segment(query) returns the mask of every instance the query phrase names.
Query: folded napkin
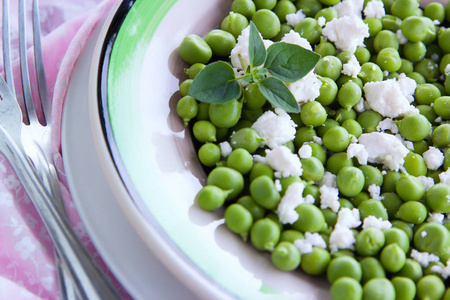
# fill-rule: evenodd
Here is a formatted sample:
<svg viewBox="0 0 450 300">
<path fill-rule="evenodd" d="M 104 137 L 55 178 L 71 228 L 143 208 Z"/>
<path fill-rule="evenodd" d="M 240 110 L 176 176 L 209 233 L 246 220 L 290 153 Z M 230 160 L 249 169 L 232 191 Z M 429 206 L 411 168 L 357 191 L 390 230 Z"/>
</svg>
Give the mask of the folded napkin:
<svg viewBox="0 0 450 300">
<path fill-rule="evenodd" d="M 28 196 L 19 181 L 8 161 L 0 154 L 0 299 L 60 299 L 60 294 L 54 260 L 52 244 L 47 232 Z M 126 292 L 114 278 L 100 258 L 86 232 L 71 199 L 64 171 L 61 149 L 61 122 L 64 100 L 71 73 L 74 66 L 88 38 L 93 30 L 110 10 L 118 0 L 58 0 L 40 0 L 40 10 L 43 44 L 44 60 L 50 95 L 53 100 L 53 108 L 54 123 L 52 140 L 56 165 L 61 183 L 64 200 L 71 224 L 85 246 L 112 280 L 124 298 L 129 298 Z M 18 48 L 17 36 L 18 26 L 14 21 L 11 25 L 13 50 Z M 11 20 L 17 20 L 17 0 L 10 0 Z M 15 78 L 16 90 L 20 98 L 20 78 Z M 14 74 L 19 74 L 17 61 L 14 65 Z M 29 15 L 31 15 L 31 3 L 27 5 Z M 32 44 L 31 32 L 28 44 Z"/>
</svg>

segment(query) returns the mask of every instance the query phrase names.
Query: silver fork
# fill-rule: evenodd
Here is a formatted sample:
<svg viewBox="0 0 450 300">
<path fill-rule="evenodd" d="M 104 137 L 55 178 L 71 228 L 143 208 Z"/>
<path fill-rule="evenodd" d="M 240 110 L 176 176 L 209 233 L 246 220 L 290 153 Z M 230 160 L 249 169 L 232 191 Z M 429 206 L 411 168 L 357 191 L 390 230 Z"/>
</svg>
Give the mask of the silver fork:
<svg viewBox="0 0 450 300">
<path fill-rule="evenodd" d="M 29 79 L 26 55 L 26 27 L 25 0 L 19 0 L 19 14 L 20 48 L 22 83 L 26 111 L 24 115 L 28 125 L 23 126 L 22 119 L 22 113 L 14 95 L 14 91 L 9 44 L 9 0 L 3 0 L 3 27 L 5 76 L 10 88 L 0 75 L 0 93 L 2 100 L 0 104 L 0 149 L 12 164 L 43 221 L 55 245 L 57 262 L 60 267 L 60 272 L 63 294 L 65 298 L 72 299 L 76 297 L 94 299 L 119 299 L 117 292 L 111 285 L 103 273 L 89 255 L 74 233 L 65 214 L 57 176 L 53 161 L 50 141 L 51 123 L 51 105 L 48 95 L 46 82 L 38 80 L 40 99 L 46 123 L 42 126 L 39 122 L 31 95 L 31 87 Z M 36 77 L 40 79 L 45 78 L 40 41 L 40 32 L 38 8 L 37 0 L 33 4 L 33 23 L 36 72 Z"/>
</svg>

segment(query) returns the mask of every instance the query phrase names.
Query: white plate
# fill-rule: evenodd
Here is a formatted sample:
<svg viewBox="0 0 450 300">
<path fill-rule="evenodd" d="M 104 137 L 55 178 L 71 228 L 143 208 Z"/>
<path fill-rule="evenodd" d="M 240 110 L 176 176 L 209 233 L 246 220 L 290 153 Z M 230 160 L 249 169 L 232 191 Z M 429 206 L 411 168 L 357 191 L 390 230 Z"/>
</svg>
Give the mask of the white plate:
<svg viewBox="0 0 450 300">
<path fill-rule="evenodd" d="M 65 102 L 62 129 L 62 149 L 67 178 L 72 196 L 77 209 L 91 239 L 104 260 L 116 277 L 135 299 L 193 299 L 197 298 L 163 266 L 138 235 L 115 200 L 115 197 L 107 181 L 94 145 L 88 110 L 88 97 L 89 75 L 94 49 L 102 27 L 100 23 L 89 39 L 85 48 L 77 62 L 70 81 Z M 118 4 L 113 10 L 117 10 Z"/>
</svg>

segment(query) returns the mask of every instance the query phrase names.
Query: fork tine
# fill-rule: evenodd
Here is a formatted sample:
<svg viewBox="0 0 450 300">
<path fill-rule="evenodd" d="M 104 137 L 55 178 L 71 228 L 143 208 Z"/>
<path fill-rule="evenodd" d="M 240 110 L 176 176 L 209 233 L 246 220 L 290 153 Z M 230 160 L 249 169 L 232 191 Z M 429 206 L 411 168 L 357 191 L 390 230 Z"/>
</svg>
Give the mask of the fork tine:
<svg viewBox="0 0 450 300">
<path fill-rule="evenodd" d="M 46 122 L 50 122 L 51 118 L 51 103 L 49 95 L 44 66 L 42 49 L 41 42 L 40 18 L 39 15 L 39 0 L 33 0 L 33 33 L 34 45 L 35 63 L 35 67 L 38 86 L 41 103 L 42 108 Z"/>
<path fill-rule="evenodd" d="M 9 12 L 9 0 L 3 0 L 3 16 L 2 20 L 3 34 L 2 32 L 3 38 L 3 63 L 6 81 L 11 92 L 15 96 L 14 82 L 12 72 L 11 54 L 10 43 L 10 35 Z"/>
<path fill-rule="evenodd" d="M 26 17 L 25 0 L 19 0 L 19 41 L 20 63 L 21 73 L 23 94 L 27 115 L 28 122 L 31 123 L 35 121 L 38 121 L 37 116 L 32 98 L 31 86 L 29 78 L 28 63 L 27 55 L 26 36 Z"/>
</svg>

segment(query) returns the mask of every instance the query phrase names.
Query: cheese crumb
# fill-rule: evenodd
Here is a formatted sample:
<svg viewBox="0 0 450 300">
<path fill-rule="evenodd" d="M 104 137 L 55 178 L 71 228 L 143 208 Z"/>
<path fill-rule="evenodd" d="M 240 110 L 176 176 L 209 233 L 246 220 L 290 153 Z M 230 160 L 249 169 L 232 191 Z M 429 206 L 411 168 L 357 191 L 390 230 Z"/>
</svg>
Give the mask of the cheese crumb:
<svg viewBox="0 0 450 300">
<path fill-rule="evenodd" d="M 249 51 L 248 52 L 249 44 L 250 30 L 250 26 L 248 26 L 242 30 L 241 34 L 238 36 L 236 46 L 231 50 L 230 57 L 231 63 L 233 67 L 239 70 L 246 70 L 250 64 Z M 269 40 L 263 40 L 266 50 L 273 42 Z M 261 34 L 259 33 L 260 37 L 262 38 Z"/>
<path fill-rule="evenodd" d="M 312 51 L 312 49 L 311 45 L 308 40 L 302 37 L 301 36 L 299 33 L 293 30 L 289 30 L 291 31 L 287 33 L 282 37 L 281 42 L 289 43 L 290 44 L 294 44 L 304 48 Z"/>
<path fill-rule="evenodd" d="M 307 102 L 312 101 L 317 98 L 320 94 L 320 89 L 322 85 L 322 82 L 312 70 L 307 75 L 300 79 L 294 82 L 288 83 L 288 87 L 291 92 L 296 100 L 299 104 L 303 104 Z"/>
<path fill-rule="evenodd" d="M 275 148 L 280 146 L 295 138 L 296 130 L 297 125 L 285 111 L 281 110 L 276 110 L 277 114 L 271 111 L 267 111 L 257 119 L 251 127 L 253 128 L 264 141 L 259 145 L 264 146 L 266 145 L 270 148 Z"/>
<path fill-rule="evenodd" d="M 337 186 L 337 176 L 334 174 L 326 170 L 322 178 L 318 183 L 319 187 L 326 186 L 334 188 L 338 187 Z"/>
<path fill-rule="evenodd" d="M 396 32 L 396 36 L 398 40 L 400 45 L 403 45 L 407 43 L 408 41 L 408 40 L 404 35 L 401 29 L 398 29 Z"/>
<path fill-rule="evenodd" d="M 385 14 L 384 4 L 382 1 L 376 0 L 372 0 L 367 3 L 363 11 L 366 18 L 374 18 L 381 19 L 386 13 Z"/>
<path fill-rule="evenodd" d="M 381 218 L 375 218 L 377 217 L 370 215 L 372 216 L 369 216 L 364 219 L 362 228 L 365 229 L 371 227 L 377 228 L 381 230 L 386 230 L 391 228 L 393 226 L 392 225 L 388 220 L 384 220 L 380 217 Z"/>
<path fill-rule="evenodd" d="M 285 146 L 281 146 L 271 150 L 266 150 L 266 156 L 267 162 L 270 167 L 276 171 L 274 176 L 278 177 L 301 176 L 303 171 L 301 163 L 299 157 L 295 154 L 292 153 L 290 149 Z"/>
<path fill-rule="evenodd" d="M 339 210 L 336 224 L 339 224 L 346 227 L 351 228 L 356 228 L 361 225 L 360 214 L 360 213 L 359 209 L 355 208 L 351 209 L 346 207 L 344 207 Z"/>
<path fill-rule="evenodd" d="M 450 75 L 450 64 L 447 64 L 444 70 L 444 72 L 446 76 Z"/>
<path fill-rule="evenodd" d="M 262 163 L 267 164 L 267 160 L 266 157 L 259 155 L 256 154 L 252 156 L 253 158 L 254 163 Z"/>
<path fill-rule="evenodd" d="M 429 213 L 429 217 L 427 218 L 427 222 L 434 223 L 444 224 L 443 223 L 445 217 L 444 214 L 437 212 L 432 212 L 434 213 Z"/>
<path fill-rule="evenodd" d="M 331 7 L 331 8 L 337 12 L 338 18 L 340 18 L 346 16 L 354 16 L 361 19 L 362 9 L 363 11 L 364 0 L 343 0 L 337 4 Z"/>
<path fill-rule="evenodd" d="M 410 256 L 412 258 L 421 264 L 424 268 L 428 266 L 429 264 L 430 263 L 437 262 L 440 260 L 438 256 L 425 252 L 419 252 L 418 250 L 414 249 L 412 249 Z"/>
<path fill-rule="evenodd" d="M 303 191 L 306 185 L 302 182 L 294 182 L 288 187 L 277 208 L 277 214 L 281 223 L 284 224 L 292 224 L 297 221 L 299 216 L 295 209 L 298 205 L 305 203 L 309 203 L 310 200 L 303 197 Z"/>
<path fill-rule="evenodd" d="M 295 241 L 294 240 L 294 245 L 299 249 L 301 254 L 311 253 L 313 251 L 313 247 L 317 247 L 321 248 L 326 249 L 326 243 L 320 234 L 316 233 L 305 232 L 305 239 L 299 239 Z"/>
<path fill-rule="evenodd" d="M 301 148 L 298 150 L 298 154 L 300 158 L 304 158 L 304 159 L 312 157 L 312 148 L 309 144 L 305 143 L 306 144 L 303 144 Z"/>
<path fill-rule="evenodd" d="M 450 277 L 450 259 L 448 260 L 447 261 L 446 266 L 443 267 L 438 265 L 435 265 L 431 267 L 431 271 L 435 272 L 439 274 L 445 279 L 448 279 L 446 278 Z"/>
<path fill-rule="evenodd" d="M 326 20 L 325 17 L 321 16 L 320 16 L 317 21 L 318 21 L 318 25 L 322 27 L 326 24 Z"/>
<path fill-rule="evenodd" d="M 381 200 L 385 197 L 380 196 L 381 190 L 380 186 L 376 185 L 377 184 L 373 184 L 368 187 L 368 191 L 370 195 L 371 199 L 380 200 Z"/>
<path fill-rule="evenodd" d="M 433 186 L 434 186 L 435 183 L 433 178 L 425 176 L 419 176 L 417 177 L 424 187 L 425 190 L 427 190 Z"/>
<path fill-rule="evenodd" d="M 361 71 L 361 67 L 355 55 L 352 55 L 349 61 L 343 65 L 342 74 L 350 76 L 354 78 L 356 78 L 360 72 Z"/>
<path fill-rule="evenodd" d="M 359 138 L 358 143 L 363 145 L 368 153 L 368 162 L 373 163 L 378 163 L 382 164 L 387 168 L 391 170 L 398 171 L 400 167 L 404 162 L 404 158 L 410 151 L 394 136 L 390 134 L 378 132 L 373 132 L 362 134 Z"/>
<path fill-rule="evenodd" d="M 446 170 L 448 171 L 442 172 L 439 174 L 439 178 L 441 183 L 445 183 L 450 185 L 450 168 L 448 169 Z"/>
<path fill-rule="evenodd" d="M 430 146 L 428 150 L 423 153 L 423 157 L 425 161 L 427 168 L 431 170 L 436 170 L 441 166 L 443 165 L 444 161 L 445 158 L 443 153 L 438 149 L 438 148 Z"/>
<path fill-rule="evenodd" d="M 347 156 L 349 159 L 355 157 L 357 158 L 358 162 L 362 165 L 367 165 L 369 155 L 365 148 L 366 147 L 362 144 L 353 143 L 348 146 L 347 151 Z"/>
<path fill-rule="evenodd" d="M 331 252 L 335 252 L 339 250 L 340 249 L 347 249 L 354 250 L 354 245 L 356 241 L 353 231 L 349 228 L 340 224 L 337 224 L 334 229 L 331 233 L 329 239 L 329 244 L 330 250 Z"/>
<path fill-rule="evenodd" d="M 398 127 L 393 120 L 394 119 L 388 118 L 387 118 L 383 120 L 379 122 L 379 123 L 377 126 L 377 131 L 381 131 L 383 132 L 388 130 L 392 133 L 394 134 L 399 133 L 399 129 Z"/>
<path fill-rule="evenodd" d="M 277 179 L 274 181 L 275 187 L 275 189 L 279 192 L 283 191 L 282 190 L 282 188 L 281 181 L 278 179 Z"/>
<path fill-rule="evenodd" d="M 345 51 L 355 52 L 358 46 L 364 46 L 364 39 L 370 36 L 369 31 L 368 25 L 363 22 L 361 18 L 354 15 L 347 15 L 336 19 L 334 19 L 327 23 L 323 30 L 322 29 L 322 34 L 330 41 L 334 42 L 335 46 L 340 50 Z M 344 1 L 339 4 L 343 4 L 345 0 Z"/>
<path fill-rule="evenodd" d="M 320 200 L 321 206 L 319 206 L 323 209 L 330 208 L 333 212 L 338 212 L 340 206 L 339 197 L 339 190 L 336 188 L 330 187 L 326 185 L 324 185 L 319 188 L 320 194 Z"/>
<path fill-rule="evenodd" d="M 286 17 L 287 24 L 291 26 L 291 27 L 295 27 L 300 21 L 306 18 L 306 16 L 302 11 L 301 9 L 295 13 L 287 14 Z"/>
<path fill-rule="evenodd" d="M 362 96 L 361 98 L 357 104 L 353 107 L 358 113 L 361 113 L 365 111 L 366 109 L 366 107 L 365 102 L 366 102 Z"/>
</svg>

